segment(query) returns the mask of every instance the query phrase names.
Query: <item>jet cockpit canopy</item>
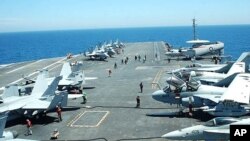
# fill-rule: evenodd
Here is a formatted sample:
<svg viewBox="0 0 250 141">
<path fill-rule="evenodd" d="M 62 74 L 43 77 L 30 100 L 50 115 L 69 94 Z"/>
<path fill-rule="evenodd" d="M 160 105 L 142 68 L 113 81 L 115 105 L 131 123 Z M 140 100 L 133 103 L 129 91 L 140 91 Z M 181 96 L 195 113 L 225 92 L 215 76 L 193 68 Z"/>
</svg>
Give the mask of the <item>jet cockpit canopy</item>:
<svg viewBox="0 0 250 141">
<path fill-rule="evenodd" d="M 166 80 L 166 81 L 169 85 L 168 89 L 169 87 L 170 91 L 176 92 L 179 91 L 182 91 L 180 90 L 184 87 L 186 87 L 186 83 L 181 79 L 175 75 L 173 73 L 173 75 Z"/>
<path fill-rule="evenodd" d="M 205 126 L 213 127 L 214 126 L 220 126 L 230 124 L 241 120 L 238 119 L 229 117 L 218 117 L 213 119 L 212 119 L 206 122 L 204 125 Z"/>
</svg>

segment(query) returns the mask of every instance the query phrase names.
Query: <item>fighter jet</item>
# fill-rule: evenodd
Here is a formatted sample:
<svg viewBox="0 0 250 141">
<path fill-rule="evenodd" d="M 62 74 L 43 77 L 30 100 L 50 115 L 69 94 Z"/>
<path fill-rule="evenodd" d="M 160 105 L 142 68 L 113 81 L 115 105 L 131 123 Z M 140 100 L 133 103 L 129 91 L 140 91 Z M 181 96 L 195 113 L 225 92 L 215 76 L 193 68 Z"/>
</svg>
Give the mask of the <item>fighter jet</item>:
<svg viewBox="0 0 250 141">
<path fill-rule="evenodd" d="M 234 62 L 229 62 L 226 64 L 200 64 L 196 63 L 186 66 L 186 67 L 174 70 L 171 72 L 167 72 L 170 73 L 181 72 L 183 76 L 187 77 L 190 75 L 197 80 L 200 80 L 202 84 L 213 84 L 226 77 L 235 73 L 248 72 L 250 71 L 249 67 L 250 61 L 250 52 L 245 52 L 241 54 L 241 56 Z"/>
<path fill-rule="evenodd" d="M 173 72 L 188 72 L 193 71 L 198 72 L 202 71 L 211 72 L 218 72 L 222 73 L 228 71 L 232 65 L 234 63 L 232 62 L 228 62 L 228 64 L 206 64 L 194 63 L 186 66 L 186 67 L 174 70 Z"/>
<path fill-rule="evenodd" d="M 244 73 L 245 71 L 245 62 L 235 62 L 226 74 L 222 73 L 214 72 L 196 71 L 183 71 L 181 72 L 183 77 L 187 77 L 192 76 L 193 79 L 201 81 L 201 83 L 206 84 L 212 84 L 218 82 L 223 79 L 235 73 Z"/>
<path fill-rule="evenodd" d="M 247 87 L 248 83 L 247 81 L 249 74 L 242 74 L 234 74 L 224 79 L 219 82 L 214 86 L 207 85 L 203 85 L 191 79 L 191 80 L 185 83 L 183 80 L 174 75 L 167 80 L 168 85 L 162 90 L 157 91 L 152 94 L 152 98 L 156 100 L 164 103 L 175 104 L 180 104 L 184 107 L 189 107 L 190 105 L 194 108 L 199 108 L 208 113 L 214 116 L 240 116 L 248 113 L 250 108 L 242 105 L 247 104 L 247 100 L 250 97 L 244 93 L 248 93 L 245 87 Z M 227 100 L 230 99 L 230 98 L 238 101 L 233 101 Z M 239 87 L 235 86 L 238 82 Z M 237 89 L 240 92 L 236 92 Z M 233 91 L 235 93 L 229 93 Z M 238 98 L 232 98 L 236 96 Z M 188 109 L 191 110 L 193 109 Z M 191 112 L 193 111 L 188 111 Z"/>
<path fill-rule="evenodd" d="M 84 84 L 86 80 L 93 80 L 98 78 L 96 77 L 85 77 L 84 71 L 82 69 L 82 64 L 78 63 L 74 64 L 71 65 L 71 67 L 69 62 L 65 62 L 63 65 L 62 70 L 61 68 L 60 76 L 62 76 L 62 80 L 59 82 L 58 86 L 59 88 L 57 89 L 62 90 L 63 88 L 64 87 L 69 88 L 71 86 L 76 87 L 80 87 Z"/>
<path fill-rule="evenodd" d="M 67 62 L 65 62 L 62 67 L 60 74 L 61 77 L 62 75 L 62 79 L 59 81 L 58 88 L 59 91 L 68 90 L 68 92 L 72 91 L 70 90 L 75 90 L 79 92 L 79 91 L 85 83 L 86 80 L 94 80 L 98 78 L 96 77 L 85 77 L 84 72 L 82 69 L 82 63 L 78 62 L 71 63 Z M 24 78 L 29 82 L 33 82 L 27 84 L 27 81 L 25 84 L 18 87 L 19 88 L 21 93 L 25 93 L 26 94 L 30 92 L 34 86 L 35 80 L 30 80 L 32 79 Z M 54 77 L 49 77 L 49 73 L 48 70 L 42 70 L 41 73 L 43 73 L 47 80 L 49 85 L 54 79 Z M 69 93 L 68 96 L 69 99 L 73 99 L 81 97 L 83 95 L 79 95 L 71 94 Z"/>
<path fill-rule="evenodd" d="M 113 42 L 112 46 L 116 48 L 124 48 L 125 47 L 124 43 L 123 43 L 117 39 L 115 42 Z"/>
<path fill-rule="evenodd" d="M 249 90 L 250 82 L 250 74 L 246 73 L 242 73 L 244 74 L 238 74 L 234 79 L 227 89 L 220 98 L 217 105 L 215 106 L 208 106 L 208 108 L 203 110 L 203 111 L 208 113 L 214 116 L 240 116 L 248 114 L 250 110 L 250 107 L 248 107 L 250 98 L 250 88 Z"/>
<path fill-rule="evenodd" d="M 112 40 L 111 43 L 107 44 L 106 43 L 105 41 L 103 44 L 102 44 L 100 49 L 99 50 L 99 51 L 106 52 L 109 56 L 110 57 L 111 57 L 116 54 L 116 51 L 114 49 L 117 47 L 113 44 Z"/>
<path fill-rule="evenodd" d="M 64 92 L 56 92 L 57 86 L 62 77 L 58 76 L 60 77 L 55 77 L 49 84 L 47 80 L 45 75 L 44 77 L 44 73 L 40 73 L 38 76 L 35 84 L 31 94 L 29 95 L 20 96 L 18 91 L 18 87 L 19 86 L 15 85 L 6 86 L 3 95 L 2 93 L 2 98 L 0 106 L 0 113 L 3 112 L 10 111 L 10 113 L 7 120 L 11 120 L 17 118 L 21 116 L 32 117 L 36 116 L 37 117 L 44 113 L 54 109 L 57 105 L 61 105 L 62 107 L 67 105 L 68 93 Z"/>
<path fill-rule="evenodd" d="M 174 71 L 168 73 L 177 72 L 188 72 L 192 71 L 199 72 L 212 72 L 223 73 L 227 73 L 235 62 L 245 62 L 245 72 L 249 72 L 250 56 L 250 52 L 243 52 L 239 58 L 234 62 L 235 61 L 228 61 L 224 64 L 205 64 L 195 63 L 195 62 L 182 68 L 173 70 Z"/>
<path fill-rule="evenodd" d="M 82 85 L 80 84 L 85 83 L 84 73 L 83 70 L 80 70 L 73 72 L 69 62 L 65 62 L 62 67 L 60 74 L 61 77 L 62 75 L 62 80 L 60 81 L 58 85 L 60 91 L 63 88 L 61 87 L 67 86 L 65 87 L 71 86 Z M 80 64 L 75 64 L 78 65 Z"/>
<path fill-rule="evenodd" d="M 174 140 L 229 140 L 230 134 L 230 125 L 249 125 L 250 123 L 250 118 L 244 119 L 237 119 L 229 117 L 218 117 L 208 121 L 203 125 L 198 125 L 174 131 L 168 133 L 163 135 L 162 138 L 164 138 Z"/>
<path fill-rule="evenodd" d="M 103 50 L 99 50 L 97 46 L 91 53 L 89 52 L 85 52 L 85 56 L 90 58 L 90 60 L 103 60 L 104 61 L 105 60 L 110 56 L 107 54 L 108 53 Z"/>
<path fill-rule="evenodd" d="M 186 82 L 181 79 L 177 76 L 173 74 L 174 75 L 169 78 L 166 81 L 168 84 L 164 89 L 155 91 L 152 95 L 152 98 L 156 100 L 164 103 L 175 104 L 181 104 L 186 107 L 188 107 L 191 101 L 193 107 L 201 107 L 205 105 L 203 104 L 210 105 L 216 105 L 216 104 L 221 96 L 226 90 L 227 88 L 223 87 L 213 86 L 200 84 L 199 82 L 192 79 L 192 78 L 188 81 Z"/>
</svg>

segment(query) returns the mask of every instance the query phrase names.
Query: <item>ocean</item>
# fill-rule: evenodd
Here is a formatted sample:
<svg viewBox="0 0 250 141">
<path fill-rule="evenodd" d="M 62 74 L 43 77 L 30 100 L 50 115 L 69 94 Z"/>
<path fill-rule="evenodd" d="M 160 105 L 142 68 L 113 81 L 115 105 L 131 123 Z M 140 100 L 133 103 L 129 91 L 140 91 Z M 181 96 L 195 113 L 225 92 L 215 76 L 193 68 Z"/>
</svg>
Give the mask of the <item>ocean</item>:
<svg viewBox="0 0 250 141">
<path fill-rule="evenodd" d="M 42 31 L 32 32 L 0 33 L 0 64 L 6 64 L 47 58 L 64 56 L 68 53 L 78 54 L 94 47 L 101 42 L 119 39 L 121 41 L 126 43 L 131 42 L 165 41 L 177 48 L 182 47 L 187 47 L 186 41 L 193 39 L 192 26 L 184 26 L 182 27 L 159 27 L 137 28 L 103 29 L 74 30 L 56 31 Z M 231 55 L 233 59 L 237 59 L 242 52 L 250 51 L 250 25 L 228 25 L 226 26 L 198 26 L 197 29 L 198 38 L 213 41 L 221 41 L 225 43 L 224 54 L 227 55 Z"/>
</svg>

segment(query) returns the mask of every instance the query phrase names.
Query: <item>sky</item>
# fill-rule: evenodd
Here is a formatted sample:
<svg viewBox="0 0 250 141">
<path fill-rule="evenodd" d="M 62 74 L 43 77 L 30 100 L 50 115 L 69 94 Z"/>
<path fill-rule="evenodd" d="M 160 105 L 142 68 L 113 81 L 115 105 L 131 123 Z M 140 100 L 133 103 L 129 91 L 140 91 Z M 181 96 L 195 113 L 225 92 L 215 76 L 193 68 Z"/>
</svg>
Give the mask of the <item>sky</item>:
<svg viewBox="0 0 250 141">
<path fill-rule="evenodd" d="M 85 29 L 106 28 L 146 27 L 169 26 L 191 26 L 194 16 L 197 20 L 198 25 L 225 25 L 246 24 L 250 24 L 250 0 L 0 0 L 0 32 L 38 31 L 49 30 Z"/>
</svg>

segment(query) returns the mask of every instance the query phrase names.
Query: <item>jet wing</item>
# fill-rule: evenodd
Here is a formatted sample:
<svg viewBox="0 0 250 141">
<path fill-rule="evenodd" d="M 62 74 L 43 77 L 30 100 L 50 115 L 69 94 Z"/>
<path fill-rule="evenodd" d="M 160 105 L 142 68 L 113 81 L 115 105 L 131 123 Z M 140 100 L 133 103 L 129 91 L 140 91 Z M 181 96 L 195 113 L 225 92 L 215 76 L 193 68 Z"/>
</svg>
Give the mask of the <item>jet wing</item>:
<svg viewBox="0 0 250 141">
<path fill-rule="evenodd" d="M 231 101 L 239 103 L 248 104 L 249 104 L 249 96 L 250 78 L 250 74 L 245 74 L 246 73 L 242 74 L 238 74 L 229 86 L 228 88 L 222 96 L 220 101 Z"/>
<path fill-rule="evenodd" d="M 209 78 L 211 79 L 200 79 L 200 80 L 202 84 L 211 83 L 215 83 L 219 82 L 219 79 L 215 79 Z"/>
<path fill-rule="evenodd" d="M 230 135 L 230 133 L 229 129 L 212 129 L 210 130 L 204 130 L 203 133 L 206 141 L 207 140 L 228 140 Z"/>
<path fill-rule="evenodd" d="M 47 109 L 49 106 L 51 102 L 52 101 L 40 100 L 34 100 L 33 102 L 29 103 L 22 107 L 22 109 L 28 110 L 31 109 Z"/>
<path fill-rule="evenodd" d="M 228 129 L 217 129 L 211 130 L 213 129 L 209 130 L 205 130 L 203 131 L 206 135 L 207 133 L 214 134 L 230 134 L 230 130 Z"/>
<path fill-rule="evenodd" d="M 214 95 L 208 94 L 199 94 L 192 96 L 194 97 L 198 97 L 203 99 L 207 99 L 216 103 L 218 103 L 221 97 L 221 95 L 217 95 L 213 94 Z"/>
<path fill-rule="evenodd" d="M 4 106 L 0 108 L 0 113 L 7 111 L 11 111 L 14 110 L 19 109 L 25 105 L 22 103 L 16 102 L 18 103 L 9 104 L 8 106 Z"/>
</svg>

